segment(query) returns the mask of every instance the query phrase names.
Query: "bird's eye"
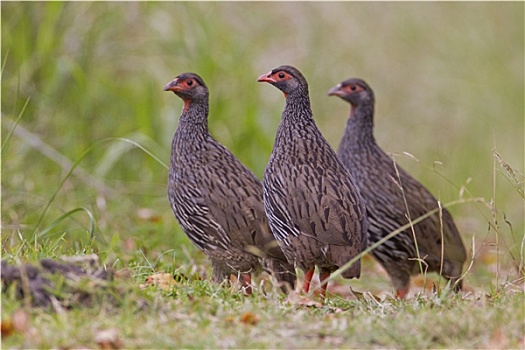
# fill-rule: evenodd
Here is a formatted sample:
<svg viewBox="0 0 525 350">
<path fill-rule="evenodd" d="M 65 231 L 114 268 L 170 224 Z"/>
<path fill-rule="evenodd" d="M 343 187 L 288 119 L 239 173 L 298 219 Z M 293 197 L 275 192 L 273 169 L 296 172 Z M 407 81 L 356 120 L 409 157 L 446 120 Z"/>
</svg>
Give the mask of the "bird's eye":
<svg viewBox="0 0 525 350">
<path fill-rule="evenodd" d="M 350 88 L 353 92 L 354 91 L 357 89 L 356 85 L 351 85 Z"/>
<path fill-rule="evenodd" d="M 187 83 L 188 86 L 192 86 L 193 84 L 193 80 L 188 80 Z"/>
<path fill-rule="evenodd" d="M 278 75 L 279 78 L 282 79 L 286 76 L 285 75 L 283 72 L 280 72 Z"/>
</svg>

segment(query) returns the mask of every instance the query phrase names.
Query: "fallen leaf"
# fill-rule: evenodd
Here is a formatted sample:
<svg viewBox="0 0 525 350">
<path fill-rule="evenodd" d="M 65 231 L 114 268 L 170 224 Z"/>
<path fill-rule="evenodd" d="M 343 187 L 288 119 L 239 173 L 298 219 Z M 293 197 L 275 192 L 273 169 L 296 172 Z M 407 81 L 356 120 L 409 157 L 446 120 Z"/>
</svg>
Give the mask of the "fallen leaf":
<svg viewBox="0 0 525 350">
<path fill-rule="evenodd" d="M 125 253 L 126 252 L 133 252 L 138 249 L 137 248 L 136 240 L 132 237 L 128 237 L 123 240 L 122 247 Z"/>
<path fill-rule="evenodd" d="M 317 301 L 313 300 L 306 296 L 302 295 L 299 294 L 295 292 L 291 292 L 285 300 L 285 303 L 288 303 L 294 305 L 298 305 L 312 307 L 322 308 L 323 304 Z"/>
<path fill-rule="evenodd" d="M 497 349 L 503 349 L 507 347 L 509 342 L 509 341 L 508 337 L 504 334 L 501 328 L 497 328 L 493 333 L 491 338 L 489 340 L 488 344 L 488 348 Z"/>
<path fill-rule="evenodd" d="M 341 346 L 345 341 L 345 338 L 340 336 L 334 336 L 322 334 L 319 334 L 318 336 L 320 340 L 324 343 L 330 344 L 337 347 Z"/>
<path fill-rule="evenodd" d="M 350 286 L 350 290 L 357 300 L 362 301 L 360 300 L 372 299 L 378 302 L 382 302 L 382 299 L 378 296 L 368 291 L 364 292 L 360 292 L 353 290 Z"/>
<path fill-rule="evenodd" d="M 116 280 L 131 280 L 133 275 L 132 270 L 128 268 L 124 268 L 115 272 L 114 276 Z"/>
<path fill-rule="evenodd" d="M 123 343 L 118 334 L 118 330 L 113 328 L 101 330 L 97 333 L 95 337 L 95 341 L 100 349 L 109 350 L 121 349 L 123 347 Z"/>
<path fill-rule="evenodd" d="M 29 317 L 27 313 L 22 309 L 17 309 L 13 314 L 11 318 L 12 325 L 14 330 L 21 333 L 26 333 L 29 329 Z"/>
<path fill-rule="evenodd" d="M 178 283 L 175 279 L 173 274 L 167 273 L 157 273 L 147 277 L 145 283 L 140 285 L 140 289 L 144 289 L 149 286 L 152 285 L 162 289 L 168 289 Z"/>
<path fill-rule="evenodd" d="M 37 333 L 35 328 L 31 326 L 30 321 L 29 315 L 24 309 L 20 308 L 13 312 L 10 318 L 1 321 L 1 334 L 2 338 L 12 335 L 14 333 L 19 333 L 23 334 L 26 338 L 34 340 L 38 337 Z"/>
<path fill-rule="evenodd" d="M 14 331 L 14 328 L 11 319 L 3 319 L 5 320 L 1 320 L 0 327 L 1 325 L 1 334 L 2 338 L 10 336 Z"/>
<path fill-rule="evenodd" d="M 228 316 L 225 318 L 225 322 L 228 324 L 233 324 L 235 320 L 233 316 Z"/>
<path fill-rule="evenodd" d="M 525 337 L 522 336 L 519 340 L 518 338 L 518 343 L 521 347 L 521 349 L 524 349 L 525 347 Z"/>
<path fill-rule="evenodd" d="M 364 293 L 353 290 L 350 286 L 350 290 L 352 293 L 356 298 L 356 299 L 360 301 L 364 299 Z"/>
<path fill-rule="evenodd" d="M 366 292 L 366 295 L 370 296 L 369 297 L 374 299 L 378 302 L 382 302 L 382 298 L 370 292 Z"/>
<path fill-rule="evenodd" d="M 154 222 L 154 223 L 162 221 L 162 217 L 154 212 L 152 209 L 148 208 L 141 208 L 137 210 L 137 217 L 143 221 Z"/>
<path fill-rule="evenodd" d="M 251 312 L 246 312 L 240 317 L 240 321 L 245 324 L 252 325 L 256 325 L 258 322 L 259 324 L 260 319 L 257 315 Z"/>
</svg>

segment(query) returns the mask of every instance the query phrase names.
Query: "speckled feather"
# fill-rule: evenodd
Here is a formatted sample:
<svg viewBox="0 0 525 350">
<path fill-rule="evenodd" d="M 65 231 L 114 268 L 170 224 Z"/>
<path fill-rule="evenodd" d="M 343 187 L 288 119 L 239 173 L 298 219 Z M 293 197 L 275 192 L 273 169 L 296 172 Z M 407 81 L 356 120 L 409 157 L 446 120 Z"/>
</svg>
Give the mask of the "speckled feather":
<svg viewBox="0 0 525 350">
<path fill-rule="evenodd" d="M 295 282 L 294 267 L 288 263 L 272 234 L 264 211 L 262 185 L 255 175 L 240 162 L 233 154 L 210 135 L 207 122 L 208 110 L 208 96 L 207 89 L 201 79 L 196 76 L 203 88 L 204 97 L 186 103 L 173 139 L 168 186 L 168 195 L 173 211 L 185 233 L 212 261 L 215 279 L 220 281 L 233 273 L 247 273 L 258 269 L 260 265 L 257 250 L 266 256 L 265 265 L 276 272 L 278 281 L 288 281 L 292 288 Z"/>
<path fill-rule="evenodd" d="M 265 171 L 263 182 L 265 207 L 273 231 L 289 261 L 295 261 L 301 269 L 308 270 L 316 265 L 323 271 L 331 272 L 343 265 L 360 253 L 366 240 L 366 214 L 362 200 L 347 171 L 337 158 L 335 153 L 321 134 L 315 124 L 310 107 L 307 84 L 300 72 L 289 66 L 273 69 L 273 72 L 283 69 L 298 78 L 299 84 L 293 92 L 287 91 L 286 103 L 278 129 L 273 150 Z M 345 278 L 360 277 L 360 261 L 358 261 L 342 274 Z"/>
<path fill-rule="evenodd" d="M 437 201 L 428 190 L 399 166 L 376 143 L 373 133 L 374 96 L 371 89 L 364 81 L 357 79 L 350 79 L 333 88 L 330 94 L 336 95 L 336 89 L 341 91 L 350 84 L 356 85 L 355 89 L 363 90 L 354 92 L 355 96 L 347 98 L 343 95 L 338 95 L 352 104 L 351 113 L 337 153 L 339 158 L 353 176 L 366 202 L 369 222 L 369 243 L 374 243 L 400 227 L 408 223 L 407 214 L 413 220 L 438 207 Z M 441 251 L 443 246 L 444 254 L 443 275 L 455 282 L 461 274 L 462 266 L 466 259 L 466 252 L 459 233 L 449 212 L 443 208 L 442 213 L 443 231 L 441 227 L 439 214 L 435 214 L 414 226 L 420 255 L 428 265 L 428 271 L 441 271 Z M 419 265 L 415 259 L 417 255 L 412 230 L 407 229 L 373 250 L 372 254 L 384 267 L 390 276 L 396 289 L 408 291 L 410 275 L 420 272 Z M 441 244 L 443 232 L 444 245 Z M 462 287 L 460 281 L 458 288 Z"/>
</svg>

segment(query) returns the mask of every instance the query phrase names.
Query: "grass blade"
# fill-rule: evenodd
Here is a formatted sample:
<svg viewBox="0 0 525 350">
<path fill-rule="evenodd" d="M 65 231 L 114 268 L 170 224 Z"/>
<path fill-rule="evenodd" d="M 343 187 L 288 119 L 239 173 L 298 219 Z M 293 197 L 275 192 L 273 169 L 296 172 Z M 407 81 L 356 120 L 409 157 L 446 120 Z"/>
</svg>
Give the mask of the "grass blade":
<svg viewBox="0 0 525 350">
<path fill-rule="evenodd" d="M 167 169 L 169 168 L 163 161 L 137 142 L 123 138 L 107 138 L 98 141 L 90 147 L 74 162 L 69 170 L 59 184 L 59 185 L 47 203 L 42 212 L 36 224 L 33 229 L 32 235 L 36 241 L 37 237 L 36 232 L 42 222 L 45 215 L 51 204 L 54 200 L 68 178 L 72 175 L 74 171 L 83 159 L 94 149 L 100 145 L 109 142 L 116 141 L 120 141 L 129 143 L 135 146 L 143 151 Z"/>
<path fill-rule="evenodd" d="M 141 133 L 133 133 L 127 137 L 117 139 L 124 142 L 122 143 L 116 143 L 109 147 L 105 155 L 99 163 L 94 173 L 96 177 L 103 178 L 110 169 L 122 155 L 135 147 L 139 148 L 145 152 L 167 169 L 167 165 L 150 151 L 140 144 L 149 144 L 149 148 L 155 148 L 158 152 L 162 149 L 148 137 Z"/>
<path fill-rule="evenodd" d="M 40 232 L 38 233 L 37 238 L 41 238 L 42 237 L 61 222 L 65 219 L 80 211 L 84 211 L 89 216 L 90 222 L 90 228 L 89 230 L 90 238 L 94 238 L 95 221 L 94 216 L 91 212 L 91 211 L 86 208 L 82 207 L 80 207 L 69 211 L 53 221 L 52 223 Z"/>
<path fill-rule="evenodd" d="M 342 266 L 331 274 L 327 281 L 331 281 L 340 275 L 356 262 L 360 259 L 366 254 L 370 252 L 391 238 L 402 232 L 423 220 L 433 215 L 439 211 L 444 209 L 455 205 L 473 202 L 485 202 L 484 198 L 473 198 L 469 199 L 462 199 L 450 202 L 440 207 L 434 209 L 404 225 L 395 230 L 375 243 L 371 245 L 364 250 L 358 255 Z"/>
<path fill-rule="evenodd" d="M 2 157 L 3 157 L 6 151 L 6 146 L 12 135 L 20 120 L 23 115 L 25 110 L 29 104 L 30 98 L 28 97 L 15 121 L 12 123 L 11 127 L 2 144 L 1 150 L 0 153 Z"/>
<path fill-rule="evenodd" d="M 155 156 L 153 153 L 137 142 L 129 139 L 123 138 L 117 138 L 113 140 L 118 140 L 120 141 L 129 143 L 135 146 L 143 151 L 150 156 L 167 170 L 169 169 L 168 165 L 162 161 L 159 157 Z"/>
</svg>

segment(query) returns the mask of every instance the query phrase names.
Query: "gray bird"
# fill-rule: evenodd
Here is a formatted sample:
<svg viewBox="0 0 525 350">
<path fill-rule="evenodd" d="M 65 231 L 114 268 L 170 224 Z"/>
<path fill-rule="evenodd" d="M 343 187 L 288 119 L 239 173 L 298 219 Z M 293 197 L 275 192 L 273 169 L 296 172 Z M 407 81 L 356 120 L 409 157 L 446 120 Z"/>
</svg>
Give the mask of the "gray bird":
<svg viewBox="0 0 525 350">
<path fill-rule="evenodd" d="M 182 228 L 193 243 L 208 256 L 212 263 L 214 280 L 220 282 L 227 279 L 231 273 L 241 276 L 243 286 L 247 294 L 251 293 L 251 272 L 258 270 L 261 266 L 261 257 L 264 265 L 273 271 L 283 290 L 293 289 L 296 279 L 294 266 L 289 264 L 270 231 L 263 203 L 262 185 L 255 175 L 240 162 L 231 152 L 212 137 L 208 131 L 209 93 L 204 81 L 195 73 L 183 73 L 165 86 L 164 91 L 172 91 L 185 102 L 177 129 L 173 137 L 168 184 L 168 196 L 172 209 Z"/>
<path fill-rule="evenodd" d="M 263 183 L 265 207 L 272 231 L 289 261 L 294 263 L 306 273 L 302 291 L 308 293 L 315 266 L 319 267 L 321 284 L 321 295 L 325 295 L 328 278 L 332 272 L 341 267 L 360 254 L 366 244 L 367 223 L 365 207 L 357 188 L 353 183 L 350 175 L 319 131 L 313 118 L 310 104 L 307 81 L 296 68 L 289 66 L 281 66 L 259 77 L 258 81 L 272 84 L 284 93 L 286 100 L 271 156 L 264 173 Z M 360 260 L 358 260 L 341 275 L 346 278 L 358 278 L 360 274 Z"/>
<path fill-rule="evenodd" d="M 332 88 L 327 95 L 337 96 L 351 104 L 350 113 L 343 136 L 338 149 L 338 157 L 351 173 L 366 203 L 369 223 L 369 230 L 368 234 L 369 244 L 373 244 L 400 227 L 409 223 L 408 217 L 415 219 L 438 207 L 438 202 L 426 188 L 401 168 L 378 146 L 373 135 L 374 101 L 373 90 L 361 79 L 349 79 Z M 462 288 L 462 281 L 457 279 L 461 276 L 463 265 L 466 259 L 466 251 L 459 233 L 449 212 L 443 208 L 441 221 L 438 213 L 414 225 L 414 229 L 420 258 L 424 260 L 423 267 L 427 271 L 436 271 L 451 281 L 457 291 Z M 397 292 L 397 297 L 404 298 L 409 291 L 410 276 L 421 272 L 412 229 L 408 228 L 387 241 L 371 252 L 387 271 Z"/>
</svg>

